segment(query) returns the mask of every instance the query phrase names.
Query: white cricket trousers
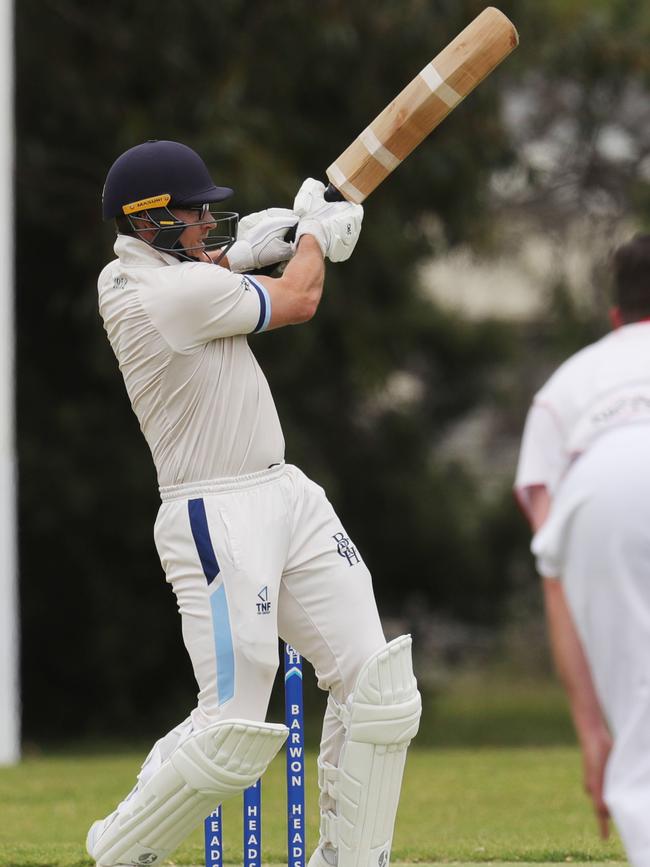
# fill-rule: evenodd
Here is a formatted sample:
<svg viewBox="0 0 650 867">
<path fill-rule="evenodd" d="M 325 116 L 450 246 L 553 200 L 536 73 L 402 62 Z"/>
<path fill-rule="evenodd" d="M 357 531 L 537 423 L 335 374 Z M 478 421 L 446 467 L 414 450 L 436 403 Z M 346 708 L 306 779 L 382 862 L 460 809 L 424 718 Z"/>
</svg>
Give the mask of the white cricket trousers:
<svg viewBox="0 0 650 867">
<path fill-rule="evenodd" d="M 606 771 L 604 798 L 621 834 L 631 865 L 650 867 L 650 425 L 637 423 L 603 435 L 573 464 L 555 496 L 549 518 L 534 538 L 533 545 L 540 573 L 549 577 L 561 576 L 568 604 L 591 667 L 594 683 L 615 740 Z"/>
<path fill-rule="evenodd" d="M 227 717 L 264 721 L 278 663 L 278 635 L 293 646 L 314 666 L 320 688 L 330 691 L 337 702 L 343 703 L 354 687 L 360 668 L 385 642 L 373 592 L 370 573 L 322 490 L 294 466 L 284 464 L 247 476 L 161 489 L 161 505 L 153 533 L 167 580 L 174 591 L 182 621 L 182 631 L 199 689 L 197 705 L 188 720 L 157 743 L 164 755 L 188 734 Z M 337 766 L 344 735 L 341 723 L 328 711 L 324 722 L 321 759 Z"/>
</svg>

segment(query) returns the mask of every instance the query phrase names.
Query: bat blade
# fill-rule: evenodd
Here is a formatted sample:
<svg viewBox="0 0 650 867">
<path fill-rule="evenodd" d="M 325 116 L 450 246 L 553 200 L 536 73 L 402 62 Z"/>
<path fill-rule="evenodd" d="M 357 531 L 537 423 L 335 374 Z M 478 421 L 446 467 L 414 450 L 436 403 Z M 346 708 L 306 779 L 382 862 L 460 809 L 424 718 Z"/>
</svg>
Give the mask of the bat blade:
<svg viewBox="0 0 650 867">
<path fill-rule="evenodd" d="M 442 121 L 465 97 L 511 53 L 518 44 L 518 34 L 512 22 L 496 8 L 488 7 L 476 18 L 424 68 L 327 169 L 327 178 L 344 199 L 360 204 Z"/>
</svg>

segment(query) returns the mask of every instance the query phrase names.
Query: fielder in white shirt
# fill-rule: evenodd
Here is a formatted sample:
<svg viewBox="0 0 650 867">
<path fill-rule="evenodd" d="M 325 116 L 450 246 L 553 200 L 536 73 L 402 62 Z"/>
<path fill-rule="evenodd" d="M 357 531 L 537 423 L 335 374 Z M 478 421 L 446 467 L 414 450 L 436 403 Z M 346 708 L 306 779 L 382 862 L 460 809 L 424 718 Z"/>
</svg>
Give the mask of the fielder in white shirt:
<svg viewBox="0 0 650 867">
<path fill-rule="evenodd" d="M 319 759 L 321 834 L 310 867 L 387 867 L 407 746 L 417 730 L 421 703 L 412 669 L 410 636 L 385 643 L 368 569 L 320 487 L 284 460 L 284 439 L 269 386 L 249 346 L 248 335 L 309 320 L 316 312 L 323 291 L 324 257 L 341 262 L 351 255 L 361 229 L 362 206 L 325 200 L 323 184 L 310 179 L 303 184 L 291 210 L 273 208 L 239 220 L 234 212 L 214 212 L 212 206 L 233 193 L 214 184 L 200 155 L 178 142 L 148 141 L 122 154 L 109 170 L 103 194 L 103 218 L 117 220 L 116 259 L 105 267 L 98 280 L 100 314 L 157 470 L 162 502 L 153 534 L 166 576 L 177 598 L 184 640 L 198 685 L 198 701 L 188 718 L 156 743 L 144 763 L 135 787 L 109 816 L 92 824 L 86 847 L 99 866 L 159 864 L 223 800 L 242 791 L 260 777 L 288 735 L 285 726 L 264 721 L 278 662 L 278 635 L 313 663 L 320 687 L 329 692 Z M 248 273 L 287 260 L 282 276 L 273 278 Z M 295 242 L 286 241 L 287 230 L 295 230 Z"/>
<path fill-rule="evenodd" d="M 558 670 L 567 692 L 583 756 L 586 789 L 592 798 L 603 836 L 607 836 L 610 815 L 617 825 L 632 865 L 650 867 L 650 235 L 637 235 L 614 254 L 615 305 L 611 313 L 613 332 L 569 358 L 537 393 L 527 417 L 515 485 L 517 496 L 534 532 L 532 547 L 543 580 L 551 646 Z"/>
</svg>

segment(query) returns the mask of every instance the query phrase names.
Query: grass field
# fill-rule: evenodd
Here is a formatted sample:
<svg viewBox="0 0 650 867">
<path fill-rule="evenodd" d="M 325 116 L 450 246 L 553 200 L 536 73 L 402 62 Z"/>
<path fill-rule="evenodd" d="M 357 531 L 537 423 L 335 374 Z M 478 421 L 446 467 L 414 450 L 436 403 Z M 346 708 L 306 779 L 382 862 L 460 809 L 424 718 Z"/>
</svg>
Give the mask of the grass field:
<svg viewBox="0 0 650 867">
<path fill-rule="evenodd" d="M 393 862 L 430 863 L 436 862 L 471 863 L 608 862 L 625 861 L 618 839 L 604 843 L 597 838 L 588 802 L 581 792 L 579 755 L 573 746 L 548 747 L 411 749 L 409 757 L 393 852 Z M 86 829 L 95 818 L 105 815 L 130 787 L 143 755 L 139 753 L 29 756 L 19 767 L 0 769 L 0 867 L 79 867 L 90 864 L 83 845 Z M 278 758 L 264 779 L 264 861 L 286 864 L 283 764 Z M 224 806 L 225 862 L 241 863 L 241 801 Z M 315 755 L 308 755 L 309 843 L 317 839 Z M 175 853 L 173 864 L 202 864 L 202 841 L 198 832 Z"/>
<path fill-rule="evenodd" d="M 442 691 L 426 695 L 425 711 L 416 746 L 409 753 L 393 851 L 393 867 L 402 864 L 494 864 L 587 863 L 594 865 L 626 861 L 617 836 L 605 843 L 598 838 L 589 802 L 581 790 L 580 759 L 563 695 L 556 681 L 538 674 L 493 672 L 457 672 Z M 25 762 L 14 768 L 0 768 L 0 867 L 88 867 L 92 863 L 84 851 L 85 834 L 93 819 L 106 815 L 130 788 L 149 744 L 123 749 L 76 744 L 74 751 L 28 748 Z M 286 864 L 284 765 L 278 757 L 265 776 L 263 790 L 263 857 L 267 864 Z M 241 798 L 224 804 L 225 863 L 242 864 Z M 315 752 L 307 755 L 308 851 L 318 838 Z M 197 831 L 174 855 L 174 865 L 201 865 L 203 857 L 201 832 Z M 319 725 L 315 717 L 306 723 L 307 738 L 312 745 L 317 741 Z M 323 699 L 312 692 L 307 695 L 306 706 L 315 716 Z"/>
</svg>

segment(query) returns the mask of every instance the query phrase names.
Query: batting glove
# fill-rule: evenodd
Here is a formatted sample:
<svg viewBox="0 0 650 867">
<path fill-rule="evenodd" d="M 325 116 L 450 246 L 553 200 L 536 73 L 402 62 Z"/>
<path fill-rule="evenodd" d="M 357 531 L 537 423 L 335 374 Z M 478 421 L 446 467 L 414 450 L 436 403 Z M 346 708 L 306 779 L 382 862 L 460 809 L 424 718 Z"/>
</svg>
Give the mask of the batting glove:
<svg viewBox="0 0 650 867">
<path fill-rule="evenodd" d="M 292 210 L 281 208 L 271 208 L 245 216 L 239 221 L 237 239 L 227 252 L 228 262 L 232 271 L 239 273 L 244 273 L 288 260 L 294 255 L 295 247 L 284 238 L 289 230 L 294 228 L 298 222 L 298 218 Z"/>
<path fill-rule="evenodd" d="M 346 261 L 352 254 L 360 233 L 363 217 L 363 207 L 346 201 L 328 202 L 324 199 L 325 185 L 309 177 L 301 187 L 294 202 L 294 211 L 300 218 L 296 233 L 296 245 L 303 234 L 310 234 L 317 240 L 324 256 L 335 262 Z"/>
</svg>

